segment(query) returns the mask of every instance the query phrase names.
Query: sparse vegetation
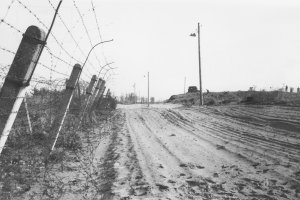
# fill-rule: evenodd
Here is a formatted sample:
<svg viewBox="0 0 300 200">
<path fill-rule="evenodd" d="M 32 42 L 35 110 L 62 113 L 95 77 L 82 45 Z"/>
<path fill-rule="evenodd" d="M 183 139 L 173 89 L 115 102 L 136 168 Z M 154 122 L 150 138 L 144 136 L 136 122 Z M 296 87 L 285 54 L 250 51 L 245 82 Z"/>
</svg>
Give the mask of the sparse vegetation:
<svg viewBox="0 0 300 200">
<path fill-rule="evenodd" d="M 78 115 L 81 109 L 80 104 L 84 103 L 82 98 L 81 102 L 76 96 L 73 100 L 71 105 L 61 133 L 56 144 L 56 148 L 47 160 L 44 152 L 45 148 L 48 144 L 49 138 L 49 133 L 51 130 L 51 124 L 55 116 L 60 101 L 64 91 L 52 91 L 45 89 L 35 89 L 32 95 L 27 100 L 33 133 L 29 133 L 27 117 L 25 110 L 22 106 L 1 156 L 0 163 L 0 187 L 1 199 L 11 199 L 20 198 L 27 192 L 37 183 L 55 185 L 58 179 L 54 179 L 47 177 L 48 172 L 55 171 L 58 165 L 66 169 L 71 169 L 63 167 L 65 162 L 78 154 L 77 158 L 80 159 L 82 154 L 88 152 L 82 148 L 89 148 L 90 144 L 87 141 L 86 137 L 91 137 L 95 123 L 85 119 L 81 127 L 86 128 L 76 130 L 78 122 Z M 111 115 L 111 110 L 115 109 L 114 99 L 111 97 L 101 104 L 104 106 L 96 108 L 99 110 L 109 109 L 110 111 L 101 113 L 101 119 L 96 115 L 92 116 L 97 118 L 97 124 L 101 123 L 106 118 Z M 94 154 L 90 150 L 88 154 Z M 60 195 L 64 192 L 60 190 Z M 39 195 L 46 195 L 44 194 L 36 194 Z"/>
<path fill-rule="evenodd" d="M 245 104 L 266 105 L 277 105 L 296 106 L 300 106 L 300 93 L 291 93 L 279 91 L 238 91 L 236 92 L 211 92 L 207 94 L 204 94 L 204 105 L 215 105 L 238 104 Z M 187 94 L 173 95 L 165 102 L 172 103 L 176 103 L 183 104 L 187 106 L 196 105 L 199 103 L 199 93 L 185 93 Z"/>
</svg>

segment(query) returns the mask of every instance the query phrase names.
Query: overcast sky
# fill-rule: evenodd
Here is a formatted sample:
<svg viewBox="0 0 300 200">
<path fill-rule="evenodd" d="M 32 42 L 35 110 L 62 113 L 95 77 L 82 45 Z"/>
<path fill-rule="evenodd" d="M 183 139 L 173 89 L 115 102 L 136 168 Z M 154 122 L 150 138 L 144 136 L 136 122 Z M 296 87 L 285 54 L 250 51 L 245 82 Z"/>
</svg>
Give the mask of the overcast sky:
<svg viewBox="0 0 300 200">
<path fill-rule="evenodd" d="M 132 92 L 135 82 L 137 95 L 147 95 L 147 72 L 150 71 L 150 94 L 157 99 L 165 99 L 174 94 L 183 93 L 185 76 L 187 81 L 187 86 L 192 85 L 198 86 L 198 65 L 197 38 L 188 36 L 196 30 L 198 21 L 202 24 L 201 31 L 201 50 L 203 81 L 203 88 L 212 91 L 226 91 L 245 90 L 254 85 L 259 89 L 279 88 L 284 84 L 295 87 L 300 86 L 300 1 L 296 0 L 197 0 L 140 0 L 136 1 L 128 0 L 93 0 L 101 34 L 103 40 L 114 39 L 112 43 L 105 44 L 95 50 L 101 65 L 105 65 L 105 58 L 109 62 L 115 62 L 111 67 L 117 67 L 108 85 L 116 95 Z M 72 0 L 64 0 L 60 12 L 61 16 L 72 31 L 74 37 L 86 54 L 91 47 L 89 40 Z M 13 4 L 5 19 L 23 31 L 30 25 L 34 24 L 44 28 L 16 0 Z M 90 0 L 77 0 L 76 3 L 83 17 L 93 44 L 101 40 L 99 35 L 91 5 Z M 59 19 L 52 31 L 63 44 L 64 48 L 81 61 L 85 58 L 76 46 Z M 46 25 L 50 24 L 54 12 L 47 0 L 19 0 L 34 11 Z M 0 47 L 5 47 L 16 51 L 21 35 L 13 31 L 6 24 L 0 23 Z M 59 55 L 72 64 L 76 63 L 63 53 L 53 39 L 49 38 L 48 44 L 55 54 Z M 84 79 L 87 80 L 91 74 L 97 73 L 99 63 L 93 54 L 90 59 L 93 66 L 87 66 Z M 11 0 L 1 0 L 0 7 L 0 18 L 4 17 Z M 10 64 L 12 57 L 5 52 L 0 50 L 1 64 Z M 53 65 L 60 72 L 68 73 L 72 69 L 56 61 Z M 48 53 L 44 51 L 42 61 L 50 65 L 50 59 Z M 49 72 L 41 68 L 35 72 L 49 78 Z M 58 0 L 51 0 L 52 4 L 57 5 Z"/>
</svg>

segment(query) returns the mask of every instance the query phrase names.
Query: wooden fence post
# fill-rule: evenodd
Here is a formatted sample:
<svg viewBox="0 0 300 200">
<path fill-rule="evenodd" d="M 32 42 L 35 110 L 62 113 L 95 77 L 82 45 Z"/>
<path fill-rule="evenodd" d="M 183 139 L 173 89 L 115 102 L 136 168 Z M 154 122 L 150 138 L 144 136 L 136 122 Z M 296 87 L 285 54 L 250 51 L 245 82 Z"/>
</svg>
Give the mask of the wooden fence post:
<svg viewBox="0 0 300 200">
<path fill-rule="evenodd" d="M 50 141 L 51 148 L 49 154 L 53 150 L 57 141 L 58 137 L 63 125 L 64 121 L 69 109 L 70 104 L 72 100 L 74 92 L 75 89 L 81 74 L 82 68 L 79 64 L 75 64 L 73 68 L 72 72 L 68 81 L 67 80 L 66 89 L 63 98 L 59 107 L 58 112 L 53 122 L 50 134 Z"/>
<path fill-rule="evenodd" d="M 30 80 L 33 74 L 37 64 L 39 57 L 42 52 L 42 49 L 45 44 L 45 40 L 46 36 L 45 32 L 41 29 L 35 26 L 29 26 L 23 36 L 23 37 L 15 56 L 0 93 L 0 131 L 1 135 L 0 142 L 0 155 L 7 140 L 9 134 L 24 98 L 26 93 L 26 87 L 30 84 Z"/>
</svg>

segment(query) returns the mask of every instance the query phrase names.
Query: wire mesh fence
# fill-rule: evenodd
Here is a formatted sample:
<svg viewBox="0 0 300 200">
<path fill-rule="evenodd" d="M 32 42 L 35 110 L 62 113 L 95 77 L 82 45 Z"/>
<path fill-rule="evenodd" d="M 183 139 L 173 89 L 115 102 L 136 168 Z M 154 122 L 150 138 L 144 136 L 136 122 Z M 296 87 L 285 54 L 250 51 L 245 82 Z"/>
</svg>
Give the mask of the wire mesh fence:
<svg viewBox="0 0 300 200">
<path fill-rule="evenodd" d="M 74 64 L 82 65 L 86 59 L 90 50 L 95 44 L 103 41 L 99 21 L 97 17 L 97 8 L 92 0 L 87 3 L 78 1 L 68 2 L 58 10 L 56 20 L 52 29 L 49 27 L 60 0 L 42 0 L 35 4 L 27 0 L 8 0 L 1 2 L 4 15 L 0 18 L 0 34 L 6 37 L 0 37 L 0 85 L 1 89 L 0 98 L 5 99 L 15 106 L 16 99 L 21 99 L 20 109 L 10 109 L 5 103 L 0 104 L 0 114 L 3 119 L 12 114 L 16 115 L 0 156 L 0 187 L 1 199 L 46 199 L 53 198 L 57 199 L 66 195 L 69 190 L 80 192 L 83 199 L 89 199 L 101 194 L 101 187 L 93 175 L 97 170 L 97 166 L 94 161 L 96 148 L 102 138 L 107 134 L 114 117 L 115 100 L 108 92 L 105 96 L 103 90 L 97 102 L 87 102 L 88 95 L 85 91 L 91 78 L 94 74 L 98 75 L 97 80 L 105 79 L 103 72 L 111 69 L 102 50 L 101 55 L 94 51 L 73 86 L 68 85 Z M 8 76 L 10 69 L 14 67 L 14 59 L 24 65 L 24 56 L 18 56 L 18 48 L 21 40 L 26 37 L 25 29 L 33 24 L 50 35 L 47 42 L 42 44 L 44 48 L 38 60 L 31 59 L 30 64 L 35 66 L 31 76 L 21 80 L 17 80 L 18 72 L 12 77 Z M 52 134 L 56 120 L 62 112 L 65 119 L 60 121 L 55 146 L 50 152 L 45 150 L 50 146 Z M 24 93 L 12 94 L 12 90 L 7 90 L 10 95 L 4 95 L 5 82 L 10 82 L 16 89 L 23 88 Z M 62 102 L 71 86 L 70 96 L 67 100 L 67 106 L 62 110 Z M 92 92 L 95 97 L 99 91 L 92 87 Z M 27 46 L 26 52 L 35 51 Z M 107 66 L 108 70 L 103 70 Z M 86 105 L 89 109 L 85 110 Z M 72 13 L 71 17 L 68 13 Z"/>
</svg>

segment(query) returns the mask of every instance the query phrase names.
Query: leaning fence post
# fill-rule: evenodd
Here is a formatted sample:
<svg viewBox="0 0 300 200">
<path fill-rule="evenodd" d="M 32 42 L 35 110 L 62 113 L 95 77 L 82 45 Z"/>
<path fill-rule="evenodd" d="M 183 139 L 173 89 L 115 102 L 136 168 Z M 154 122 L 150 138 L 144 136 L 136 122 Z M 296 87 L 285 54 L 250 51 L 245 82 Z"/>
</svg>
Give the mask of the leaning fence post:
<svg viewBox="0 0 300 200">
<path fill-rule="evenodd" d="M 78 80 L 77 86 L 78 92 L 79 106 L 79 111 L 81 108 L 81 95 L 80 84 Z"/>
<path fill-rule="evenodd" d="M 91 111 L 96 100 L 98 95 L 100 94 L 101 89 L 103 86 L 104 83 L 105 85 L 105 81 L 103 79 L 99 78 L 97 85 L 95 89 L 96 90 L 98 91 L 94 92 L 93 97 L 93 98 L 90 102 L 90 104 L 88 108 L 89 112 L 88 110 L 89 114 L 90 112 Z"/>
<path fill-rule="evenodd" d="M 0 130 L 1 134 L 0 143 L 0 155 L 3 149 L 20 107 L 25 96 L 27 86 L 29 85 L 30 81 L 38 61 L 38 59 L 42 51 L 42 48 L 45 43 L 45 32 L 41 29 L 35 26 L 29 26 L 23 36 L 23 37 L 15 56 L 2 88 L 0 94 Z"/>
<path fill-rule="evenodd" d="M 103 90 L 105 87 L 105 83 L 107 83 L 103 80 L 98 93 L 95 99 L 94 104 L 98 104 L 97 103 L 101 97 L 101 96 L 104 91 Z"/>
<path fill-rule="evenodd" d="M 95 88 L 92 96 L 91 97 L 90 104 L 89 102 L 90 107 L 91 107 L 95 99 L 101 88 L 101 87 L 103 80 L 100 78 L 99 77 L 97 84 Z"/>
<path fill-rule="evenodd" d="M 106 95 L 106 97 L 109 97 L 110 95 L 110 89 L 108 89 Z"/>
<path fill-rule="evenodd" d="M 96 107 L 99 100 L 100 99 L 103 92 L 103 90 L 105 86 L 105 83 L 107 83 L 103 80 L 100 87 L 99 91 L 96 96 L 94 101 L 90 109 L 91 109 L 92 112 Z"/>
<path fill-rule="evenodd" d="M 93 76 L 89 84 L 89 85 L 86 90 L 87 99 L 86 100 L 84 109 L 82 113 L 81 114 L 77 129 L 79 129 L 81 125 L 81 123 L 85 115 L 85 113 L 88 107 L 89 103 L 92 93 L 93 88 L 95 83 L 97 79 L 97 77 L 98 76 L 94 75 Z"/>
<path fill-rule="evenodd" d="M 53 122 L 52 127 L 50 134 L 50 140 L 51 148 L 50 153 L 54 148 L 56 143 L 60 132 L 62 128 L 64 121 L 69 109 L 70 104 L 72 100 L 75 88 L 80 77 L 82 69 L 80 65 L 76 64 L 73 68 L 72 72 L 68 81 L 67 82 L 66 86 L 66 90 L 64 93 L 64 95 L 58 110 L 57 112 L 58 112 Z"/>
<path fill-rule="evenodd" d="M 110 89 L 108 89 L 105 96 L 106 101 L 104 105 L 104 108 L 107 109 L 109 107 L 110 103 L 109 99 L 110 95 Z"/>
<path fill-rule="evenodd" d="M 106 94 L 106 98 L 108 99 L 112 98 L 111 97 L 110 89 L 108 89 Z M 110 105 L 110 101 L 107 101 L 107 103 L 106 107 L 109 107 Z"/>
<path fill-rule="evenodd" d="M 98 101 L 97 103 L 96 101 L 96 106 L 100 106 L 101 103 L 103 99 L 103 95 L 106 88 L 104 85 L 104 89 L 103 87 L 102 91 L 99 92 L 101 92 L 100 97 Z"/>
</svg>

